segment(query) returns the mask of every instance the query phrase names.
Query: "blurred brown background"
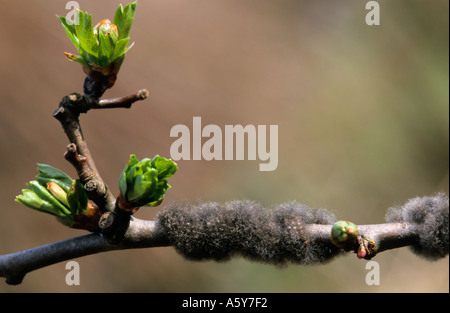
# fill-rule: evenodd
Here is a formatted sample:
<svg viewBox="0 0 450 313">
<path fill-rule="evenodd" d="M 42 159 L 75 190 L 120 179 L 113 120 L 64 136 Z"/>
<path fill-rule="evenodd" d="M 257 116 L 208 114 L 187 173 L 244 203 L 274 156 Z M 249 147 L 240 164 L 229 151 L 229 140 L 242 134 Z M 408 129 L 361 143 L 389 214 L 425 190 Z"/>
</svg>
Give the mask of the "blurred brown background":
<svg viewBox="0 0 450 313">
<path fill-rule="evenodd" d="M 366 1 L 236 0 L 174 0 L 142 1 L 138 2 L 136 18 L 131 33 L 135 45 L 127 56 L 116 84 L 104 97 L 122 96 L 146 87 L 151 92 L 148 100 L 135 104 L 131 110 L 92 111 L 81 117 L 82 127 L 102 176 L 117 195 L 117 180 L 131 153 L 141 158 L 158 154 L 169 157 L 171 127 L 182 123 L 192 128 L 192 116 L 201 116 L 203 124 L 279 125 L 279 163 L 276 172 L 259 172 L 258 161 L 179 161 L 179 170 L 172 180 L 165 202 L 176 201 L 251 199 L 269 206 L 295 199 L 312 207 L 330 209 L 339 217 L 359 223 L 382 223 L 387 207 L 401 204 L 411 197 L 430 195 L 449 189 L 448 0 L 402 0 L 381 2 L 381 27 L 365 25 Z M 0 150 L 1 169 L 0 190 L 0 255 L 80 235 L 85 232 L 66 228 L 47 215 L 33 211 L 14 202 L 14 198 L 36 174 L 36 162 L 51 164 L 74 176 L 75 172 L 62 156 L 68 140 L 51 114 L 65 94 L 82 91 L 83 74 L 80 65 L 66 60 L 63 51 L 76 52 L 54 15 L 67 15 L 66 1 L 2 1 L 0 68 Z M 81 286 L 65 285 L 65 262 L 29 273 L 20 286 L 9 286 L 0 281 L 0 291 L 7 292 L 449 292 L 449 258 L 432 263 L 421 259 L 405 248 L 381 254 L 374 259 L 380 264 L 381 282 L 380 286 L 366 286 L 366 263 L 349 254 L 323 266 L 307 267 L 292 265 L 282 269 L 237 259 L 224 263 L 186 261 L 170 247 L 105 253 L 77 259 L 81 267 Z M 120 1 L 80 1 L 81 9 L 93 14 L 94 23 L 113 16 Z M 143 208 L 137 214 L 138 218 L 151 219 L 159 208 Z"/>
</svg>

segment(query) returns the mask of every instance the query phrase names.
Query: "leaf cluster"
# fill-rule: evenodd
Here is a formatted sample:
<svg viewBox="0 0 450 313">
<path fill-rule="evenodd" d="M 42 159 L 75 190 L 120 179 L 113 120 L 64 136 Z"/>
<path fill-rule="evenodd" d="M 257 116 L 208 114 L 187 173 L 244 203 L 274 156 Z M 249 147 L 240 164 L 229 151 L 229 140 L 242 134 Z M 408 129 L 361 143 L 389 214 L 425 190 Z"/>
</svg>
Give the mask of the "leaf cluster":
<svg viewBox="0 0 450 313">
<path fill-rule="evenodd" d="M 131 155 L 128 163 L 121 175 L 119 181 L 120 192 L 127 202 L 129 204 L 134 207 L 147 206 L 158 206 L 164 198 L 166 191 L 171 187 L 168 183 L 167 179 L 173 176 L 177 169 L 176 163 L 171 160 L 156 155 L 153 159 L 145 158 L 140 161 L 137 159 L 135 155 Z"/>
<path fill-rule="evenodd" d="M 90 14 L 78 11 L 78 23 L 74 24 L 69 21 L 63 16 L 57 16 L 68 37 L 79 52 L 79 56 L 69 53 L 65 53 L 66 57 L 83 65 L 91 69 L 107 67 L 109 64 L 121 61 L 126 53 L 133 45 L 127 46 L 130 40 L 129 35 L 135 14 L 136 6 L 136 1 L 123 7 L 121 4 L 116 11 L 113 23 L 106 19 L 102 21 L 93 28 L 92 17 Z"/>
<path fill-rule="evenodd" d="M 43 164 L 38 164 L 38 174 L 35 180 L 31 181 L 26 185 L 31 189 L 23 189 L 22 194 L 17 196 L 15 200 L 19 203 L 38 211 L 47 213 L 56 216 L 59 221 L 65 225 L 72 226 L 74 220 L 74 216 L 84 213 L 88 210 L 88 203 L 89 199 L 83 186 L 79 180 L 75 180 L 63 172 L 49 165 Z"/>
</svg>

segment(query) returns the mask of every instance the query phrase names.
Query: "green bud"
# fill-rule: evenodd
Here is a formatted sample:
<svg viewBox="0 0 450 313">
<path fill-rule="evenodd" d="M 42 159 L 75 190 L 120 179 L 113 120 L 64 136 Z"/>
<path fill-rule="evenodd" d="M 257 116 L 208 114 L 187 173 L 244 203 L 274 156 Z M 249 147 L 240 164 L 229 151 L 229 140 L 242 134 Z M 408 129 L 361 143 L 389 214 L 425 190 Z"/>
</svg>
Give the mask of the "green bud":
<svg viewBox="0 0 450 313">
<path fill-rule="evenodd" d="M 156 206 L 160 204 L 164 197 L 166 191 L 171 187 L 166 180 L 171 177 L 177 171 L 177 167 L 176 163 L 169 159 L 166 159 L 157 155 L 152 160 L 145 158 L 140 161 L 137 159 L 135 155 L 131 155 L 128 163 L 121 175 L 119 181 L 119 187 L 121 196 L 129 206 L 136 208 L 143 206 Z"/>
<path fill-rule="evenodd" d="M 37 168 L 39 173 L 36 178 L 40 185 L 45 186 L 49 182 L 53 182 L 57 184 L 66 191 L 66 194 L 73 183 L 73 179 L 65 173 L 49 165 L 43 164 L 38 164 Z"/>
<path fill-rule="evenodd" d="M 136 1 L 123 7 L 120 5 L 115 14 L 114 23 L 107 19 L 103 20 L 93 28 L 92 15 L 78 10 L 79 23 L 75 25 L 71 23 L 67 23 L 66 18 L 62 16 L 57 16 L 68 37 L 81 55 L 77 56 L 69 53 L 65 53 L 66 57 L 81 64 L 86 74 L 95 71 L 99 72 L 106 76 L 116 76 L 120 66 L 112 65 L 115 62 L 121 63 L 126 53 L 132 46 L 127 47 L 130 40 L 129 34 L 134 19 L 136 7 Z"/>
<path fill-rule="evenodd" d="M 88 204 L 88 200 L 89 200 L 86 192 L 80 180 L 75 180 L 72 184 L 67 195 L 67 199 L 69 206 L 70 212 L 71 210 L 72 215 L 77 215 L 86 211 L 87 209 Z"/>
<path fill-rule="evenodd" d="M 66 206 L 65 206 L 54 197 L 47 189 L 47 188 L 39 184 L 38 181 L 30 181 L 27 185 L 37 196 L 45 202 L 53 206 L 53 213 L 51 214 L 58 216 L 63 216 L 69 214 L 70 214 L 70 212 Z"/>
<path fill-rule="evenodd" d="M 64 225 L 76 228 L 81 228 L 89 230 L 96 229 L 93 225 L 97 225 L 101 214 L 97 212 L 101 212 L 98 208 L 90 209 L 94 204 L 88 205 L 89 200 L 86 192 L 83 186 L 79 180 L 74 180 L 61 171 L 48 165 L 42 164 L 38 164 L 38 171 L 37 180 L 31 181 L 27 184 L 29 188 L 22 190 L 22 194 L 16 197 L 15 201 L 33 209 L 53 215 Z"/>
<path fill-rule="evenodd" d="M 15 201 L 26 206 L 35 210 L 47 213 L 54 215 L 58 215 L 58 207 L 40 198 L 34 191 L 26 189 L 23 189 L 21 195 L 16 196 Z"/>
<path fill-rule="evenodd" d="M 70 206 L 69 205 L 67 199 L 67 194 L 64 189 L 57 184 L 57 183 L 50 181 L 51 182 L 47 182 L 47 189 L 51 194 L 55 198 L 62 204 L 66 207 Z"/>
<path fill-rule="evenodd" d="M 105 37 L 105 38 L 109 37 L 113 43 L 117 42 L 118 36 L 118 32 L 117 27 L 116 25 L 111 23 L 110 19 L 105 19 L 100 22 L 94 27 L 94 35 L 98 37 Z"/>
<path fill-rule="evenodd" d="M 351 249 L 357 239 L 359 232 L 357 227 L 354 223 L 347 221 L 337 221 L 332 227 L 331 236 L 331 240 L 333 244 L 340 248 Z"/>
</svg>

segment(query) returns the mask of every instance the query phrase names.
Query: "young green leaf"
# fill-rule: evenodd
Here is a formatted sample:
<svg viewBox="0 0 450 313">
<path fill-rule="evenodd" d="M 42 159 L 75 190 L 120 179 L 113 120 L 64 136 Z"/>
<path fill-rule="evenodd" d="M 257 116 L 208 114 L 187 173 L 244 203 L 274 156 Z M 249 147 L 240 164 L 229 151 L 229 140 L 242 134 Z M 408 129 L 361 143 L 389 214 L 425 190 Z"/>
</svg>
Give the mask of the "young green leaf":
<svg viewBox="0 0 450 313">
<path fill-rule="evenodd" d="M 165 192 L 171 187 L 166 180 L 173 175 L 177 169 L 176 163 L 171 160 L 159 156 L 155 156 L 152 160 L 145 158 L 140 161 L 137 159 L 135 155 L 131 155 L 128 163 L 121 175 L 119 181 L 119 188 L 122 196 L 129 205 L 133 207 L 148 206 L 155 206 L 161 203 L 165 196 Z"/>
<path fill-rule="evenodd" d="M 57 16 L 58 20 L 61 22 L 62 26 L 66 32 L 67 35 L 71 41 L 77 49 L 78 51 L 80 48 L 80 44 L 78 39 L 76 35 L 75 25 L 71 24 L 70 26 L 66 21 L 66 18 L 62 16 Z"/>
<path fill-rule="evenodd" d="M 87 194 L 80 180 L 74 180 L 63 172 L 51 166 L 44 164 L 38 164 L 38 171 L 37 180 L 31 181 L 27 184 L 30 189 L 26 189 L 22 190 L 22 194 L 17 196 L 15 201 L 33 209 L 56 216 L 58 220 L 65 225 L 74 228 L 79 228 L 91 231 L 96 231 L 98 222 L 101 215 L 101 211 L 93 202 L 89 201 Z"/>
<path fill-rule="evenodd" d="M 79 55 L 65 52 L 67 58 L 83 65 L 83 69 L 88 75 L 95 71 L 106 77 L 107 84 L 106 88 L 111 88 L 114 84 L 125 55 L 133 45 L 127 46 L 130 40 L 129 35 L 132 24 L 134 19 L 136 7 L 136 2 L 132 2 L 124 7 L 120 5 L 116 12 L 113 25 L 107 18 L 103 20 L 93 27 L 92 18 L 90 14 L 80 11 L 78 12 L 79 22 L 77 25 L 67 23 L 66 18 L 61 16 L 57 16 L 67 35 L 78 51 Z"/>
<path fill-rule="evenodd" d="M 32 209 L 46 213 L 56 215 L 58 211 L 55 207 L 55 206 L 41 199 L 34 191 L 27 189 L 23 189 L 21 195 L 16 196 L 15 201 Z"/>
<path fill-rule="evenodd" d="M 39 173 L 37 176 L 37 181 L 44 186 L 51 181 L 59 184 L 67 193 L 72 184 L 73 179 L 65 173 L 49 165 L 45 164 L 38 164 L 37 168 Z"/>
<path fill-rule="evenodd" d="M 107 65 L 114 51 L 114 47 L 113 44 L 108 36 L 99 35 L 98 40 L 99 38 L 99 50 L 98 57 L 99 65 L 103 67 Z"/>
<path fill-rule="evenodd" d="M 94 35 L 92 20 L 92 16 L 81 11 L 79 13 L 79 19 L 80 23 L 77 25 L 75 25 L 76 34 L 80 44 L 81 49 L 91 56 L 95 61 L 98 51 L 98 44 L 97 40 Z"/>
<path fill-rule="evenodd" d="M 119 179 L 119 185 L 120 191 L 122 195 L 126 195 L 128 187 L 128 182 L 131 182 L 132 178 L 128 178 L 129 175 L 132 170 L 134 173 L 134 167 L 139 161 L 136 157 L 135 155 L 130 155 L 130 159 L 127 164 L 127 165 L 121 174 L 121 175 Z"/>
<path fill-rule="evenodd" d="M 91 66 L 86 62 L 85 58 L 75 55 L 70 53 L 64 52 L 65 56 L 69 59 L 76 62 L 80 63 L 85 66 L 87 67 Z"/>
<path fill-rule="evenodd" d="M 38 183 L 38 181 L 30 181 L 27 185 L 35 194 L 45 202 L 49 203 L 50 204 L 54 207 L 54 211 L 51 213 L 58 216 L 63 216 L 67 214 L 70 214 L 70 211 L 56 199 L 51 195 L 47 189 Z"/>
<path fill-rule="evenodd" d="M 86 211 L 87 209 L 88 202 L 89 200 L 86 192 L 81 182 L 77 178 L 73 183 L 67 194 L 67 200 L 69 204 L 70 212 L 71 210 L 72 215 L 77 215 Z"/>
<path fill-rule="evenodd" d="M 116 13 L 114 19 L 114 24 L 117 25 L 119 32 L 119 40 L 128 37 L 129 35 L 134 18 L 136 9 L 136 1 L 125 6 L 125 8 L 120 5 L 116 11 Z"/>
<path fill-rule="evenodd" d="M 152 159 L 151 164 L 151 166 L 156 169 L 157 169 L 158 173 L 158 178 L 159 180 L 163 179 L 167 179 L 173 176 L 174 174 L 177 170 L 177 165 L 171 160 L 166 159 L 157 155 Z"/>
<path fill-rule="evenodd" d="M 121 57 L 128 52 L 129 48 L 130 50 L 134 44 L 133 42 L 127 49 L 126 47 L 130 39 L 129 37 L 126 38 L 124 38 L 117 41 L 115 46 L 114 51 L 111 57 L 111 62 L 115 62 Z"/>
<path fill-rule="evenodd" d="M 51 182 L 47 182 L 46 186 L 51 195 L 55 198 L 62 204 L 66 207 L 70 206 L 69 205 L 67 198 L 67 193 L 61 186 L 54 182 L 50 181 Z"/>
</svg>

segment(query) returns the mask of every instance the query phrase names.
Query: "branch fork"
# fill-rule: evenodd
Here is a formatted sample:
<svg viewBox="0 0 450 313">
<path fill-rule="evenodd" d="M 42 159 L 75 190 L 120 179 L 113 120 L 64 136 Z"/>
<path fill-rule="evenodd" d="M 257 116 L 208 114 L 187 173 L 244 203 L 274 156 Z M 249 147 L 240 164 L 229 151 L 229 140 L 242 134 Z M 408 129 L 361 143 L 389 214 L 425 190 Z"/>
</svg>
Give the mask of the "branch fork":
<svg viewBox="0 0 450 313">
<path fill-rule="evenodd" d="M 60 122 L 68 138 L 70 143 L 65 152 L 65 157 L 74 167 L 77 171 L 79 177 L 90 197 L 99 207 L 104 212 L 113 211 L 115 207 L 115 198 L 111 193 L 101 177 L 92 157 L 85 139 L 84 138 L 78 116 L 82 113 L 86 113 L 91 109 L 118 108 L 130 108 L 134 102 L 143 100 L 147 98 L 149 94 L 148 90 L 142 89 L 135 93 L 127 96 L 111 99 L 100 100 L 90 95 L 82 95 L 75 93 L 67 96 L 62 99 L 58 108 L 53 112 L 53 116 Z"/>
</svg>

